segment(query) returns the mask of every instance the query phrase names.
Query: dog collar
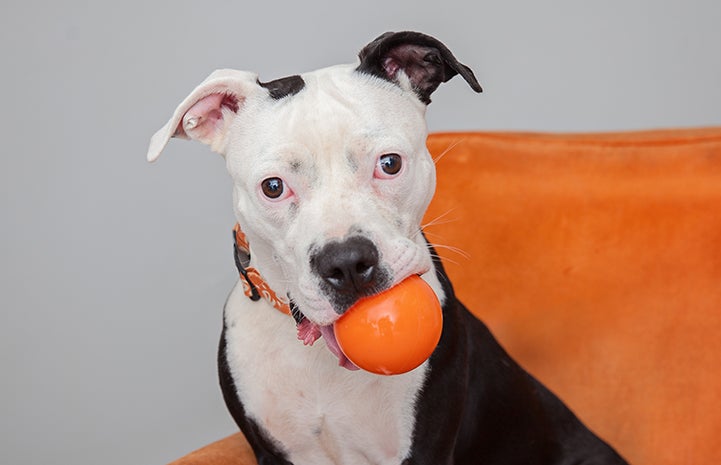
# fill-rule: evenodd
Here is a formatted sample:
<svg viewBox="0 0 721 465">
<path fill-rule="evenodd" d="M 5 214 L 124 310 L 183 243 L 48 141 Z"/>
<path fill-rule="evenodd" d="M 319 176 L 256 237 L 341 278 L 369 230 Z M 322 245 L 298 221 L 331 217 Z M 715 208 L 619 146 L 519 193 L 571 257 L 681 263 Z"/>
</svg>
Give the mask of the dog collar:
<svg viewBox="0 0 721 465">
<path fill-rule="evenodd" d="M 240 281 L 242 282 L 244 294 L 254 301 L 258 301 L 261 297 L 266 299 L 274 308 L 288 315 L 293 316 L 292 307 L 292 302 L 286 301 L 278 296 L 270 287 L 255 268 L 249 266 L 250 260 L 250 253 L 249 244 L 246 236 L 241 229 L 237 222 L 233 229 L 235 262 L 239 272 Z"/>
<path fill-rule="evenodd" d="M 249 244 L 246 236 L 237 222 L 233 229 L 234 247 L 234 256 L 245 295 L 253 301 L 257 301 L 264 297 L 276 310 L 292 317 L 296 325 L 298 339 L 306 345 L 311 345 L 321 337 L 325 337 L 328 342 L 331 352 L 339 358 L 339 364 L 350 370 L 359 370 L 343 353 L 337 343 L 335 337 L 333 327 L 329 325 L 322 328 L 306 319 L 290 297 L 286 300 L 281 298 L 274 292 L 256 269 L 250 266 L 250 253 Z"/>
</svg>

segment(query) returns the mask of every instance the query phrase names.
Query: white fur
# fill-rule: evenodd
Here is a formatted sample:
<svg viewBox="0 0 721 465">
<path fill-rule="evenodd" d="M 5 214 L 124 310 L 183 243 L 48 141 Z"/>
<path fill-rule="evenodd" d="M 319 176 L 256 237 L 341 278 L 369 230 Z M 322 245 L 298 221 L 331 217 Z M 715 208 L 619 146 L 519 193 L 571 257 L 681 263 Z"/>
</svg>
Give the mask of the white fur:
<svg viewBox="0 0 721 465">
<path fill-rule="evenodd" d="M 263 302 L 251 302 L 237 285 L 229 299 L 226 309 L 226 339 L 229 366 L 240 398 L 249 416 L 265 430 L 292 463 L 317 465 L 330 464 L 399 464 L 409 452 L 414 424 L 414 401 L 425 377 L 426 364 L 407 374 L 388 377 L 375 375 L 361 371 L 350 371 L 338 366 L 338 360 L 325 346 L 322 338 L 309 348 L 296 339 L 294 321 Z"/>
<path fill-rule="evenodd" d="M 250 241 L 252 254 L 269 284 L 281 295 L 290 294 L 309 319 L 319 324 L 330 324 L 339 316 L 319 292 L 320 278 L 311 273 L 308 253 L 310 246 L 345 236 L 355 227 L 362 227 L 364 232 L 378 247 L 383 263 L 392 271 L 394 283 L 414 273 L 424 273 L 432 267 L 419 231 L 419 223 L 432 195 L 435 182 L 434 166 L 426 148 L 425 108 L 409 90 L 354 72 L 352 66 L 338 66 L 303 75 L 306 86 L 300 93 L 287 99 L 269 104 L 267 99 L 249 99 L 229 130 L 226 157 L 228 170 L 236 182 L 234 191 L 236 214 Z M 407 172 L 393 180 L 373 179 L 372 174 L 379 156 L 391 152 L 403 155 Z M 296 194 L 295 199 L 271 203 L 260 194 L 257 186 L 264 178 L 280 176 Z M 294 160 L 303 164 L 305 171 L 293 174 L 289 167 Z M 298 204 L 297 217 L 287 216 L 288 202 Z M 357 173 L 350 170 L 349 157 L 357 166 Z M 261 265 L 275 262 L 271 270 Z"/>
<path fill-rule="evenodd" d="M 289 294 L 308 319 L 319 325 L 332 324 L 339 316 L 321 289 L 321 279 L 310 270 L 310 252 L 328 241 L 359 233 L 374 242 L 379 251 L 381 265 L 389 271 L 393 285 L 412 274 L 421 274 L 442 301 L 444 297 L 419 226 L 435 187 L 434 165 L 426 147 L 425 107 L 402 78 L 400 86 L 354 72 L 354 64 L 323 69 L 302 76 L 306 86 L 300 93 L 281 100 L 270 99 L 253 74 L 226 70 L 214 73 L 179 106 L 169 123 L 153 137 L 147 158 L 155 160 L 188 112 L 193 121 L 180 128 L 179 135 L 200 140 L 225 156 L 227 168 L 233 180 L 234 211 L 251 244 L 252 264 L 280 296 Z M 399 464 L 410 450 L 414 423 L 414 402 L 427 373 L 427 363 L 407 374 L 386 377 L 342 368 L 321 339 L 311 348 L 298 341 L 293 320 L 270 307 L 265 301 L 251 302 L 237 285 L 230 296 L 225 310 L 226 339 L 230 371 L 247 414 L 262 427 L 294 464 Z M 216 124 L 203 126 L 203 114 L 194 104 L 217 93 L 229 93 L 237 97 L 241 107 L 236 114 L 226 108 L 213 114 Z M 404 161 L 400 175 L 389 179 L 374 176 L 380 155 L 397 152 Z M 261 182 L 268 177 L 280 177 L 293 194 L 275 201 L 265 198 L 260 189 Z"/>
</svg>

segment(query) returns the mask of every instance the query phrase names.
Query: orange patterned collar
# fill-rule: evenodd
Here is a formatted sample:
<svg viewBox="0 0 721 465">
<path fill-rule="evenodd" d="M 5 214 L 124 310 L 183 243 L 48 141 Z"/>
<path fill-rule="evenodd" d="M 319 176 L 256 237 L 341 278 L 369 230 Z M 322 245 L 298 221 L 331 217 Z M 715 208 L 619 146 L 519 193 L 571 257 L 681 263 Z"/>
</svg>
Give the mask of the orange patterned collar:
<svg viewBox="0 0 721 465">
<path fill-rule="evenodd" d="M 262 297 L 266 299 L 272 306 L 283 313 L 292 316 L 291 303 L 277 295 L 264 280 L 256 269 L 249 266 L 250 260 L 250 252 L 248 240 L 238 224 L 233 228 L 235 259 L 236 265 L 238 269 L 245 294 L 252 300 L 257 301 Z"/>
</svg>

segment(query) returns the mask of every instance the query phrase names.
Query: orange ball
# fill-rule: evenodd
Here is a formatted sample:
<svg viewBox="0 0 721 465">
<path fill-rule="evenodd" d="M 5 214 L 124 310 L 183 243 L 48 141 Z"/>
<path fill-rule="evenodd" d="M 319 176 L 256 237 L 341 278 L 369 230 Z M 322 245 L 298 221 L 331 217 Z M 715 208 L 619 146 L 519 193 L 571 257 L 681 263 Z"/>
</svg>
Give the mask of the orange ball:
<svg viewBox="0 0 721 465">
<path fill-rule="evenodd" d="M 430 286 L 419 276 L 413 275 L 395 286 L 381 293 L 361 299 L 350 308 L 334 325 L 335 335 L 339 346 L 348 359 L 357 366 L 369 372 L 386 375 L 405 373 L 421 365 L 433 352 L 440 339 L 442 328 L 442 311 L 438 299 Z"/>
</svg>

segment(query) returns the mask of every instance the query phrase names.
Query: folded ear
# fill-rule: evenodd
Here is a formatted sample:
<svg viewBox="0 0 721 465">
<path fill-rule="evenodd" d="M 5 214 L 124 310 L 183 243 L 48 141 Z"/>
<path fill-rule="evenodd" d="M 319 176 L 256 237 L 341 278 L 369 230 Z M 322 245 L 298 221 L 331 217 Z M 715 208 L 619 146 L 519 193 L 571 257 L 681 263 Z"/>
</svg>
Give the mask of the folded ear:
<svg viewBox="0 0 721 465">
<path fill-rule="evenodd" d="M 230 124 L 234 118 L 243 108 L 246 98 L 253 92 L 261 89 L 257 82 L 257 75 L 252 73 L 232 70 L 217 70 L 198 86 L 191 93 L 176 109 L 170 120 L 152 136 L 147 155 L 148 161 L 155 161 L 160 155 L 171 137 L 175 137 L 198 140 L 210 146 L 212 150 L 222 154 L 224 149 L 225 136 Z"/>
<path fill-rule="evenodd" d="M 359 56 L 361 62 L 357 70 L 399 83 L 399 73 L 403 72 L 408 78 L 413 88 L 421 100 L 427 104 L 431 102 L 430 96 L 442 82 L 446 82 L 457 74 L 461 75 L 475 92 L 482 92 L 482 88 L 476 79 L 471 69 L 458 61 L 444 44 L 432 37 L 421 33 L 408 31 L 399 33 L 388 32 L 380 36 L 366 46 L 360 51 Z"/>
</svg>

